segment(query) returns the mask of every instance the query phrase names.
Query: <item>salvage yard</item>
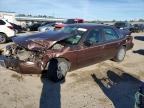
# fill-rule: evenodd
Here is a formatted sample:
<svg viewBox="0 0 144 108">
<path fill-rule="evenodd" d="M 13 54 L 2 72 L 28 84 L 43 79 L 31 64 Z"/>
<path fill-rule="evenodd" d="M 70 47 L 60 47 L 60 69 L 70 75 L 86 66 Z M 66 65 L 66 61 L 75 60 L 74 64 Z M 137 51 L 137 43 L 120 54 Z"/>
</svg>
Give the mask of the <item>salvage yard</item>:
<svg viewBox="0 0 144 108">
<path fill-rule="evenodd" d="M 144 33 L 133 33 L 132 35 L 134 39 L 134 47 L 132 50 L 128 51 L 125 59 L 122 63 L 117 63 L 109 60 L 90 66 L 73 71 L 68 73 L 65 82 L 54 83 L 45 78 L 43 78 L 39 75 L 20 75 L 13 71 L 0 67 L 0 108 L 133 108 L 135 99 L 134 100 L 134 95 L 144 80 Z M 4 47 L 7 44 L 0 44 L 0 48 Z M 28 34 L 30 33 L 25 33 Z"/>
</svg>

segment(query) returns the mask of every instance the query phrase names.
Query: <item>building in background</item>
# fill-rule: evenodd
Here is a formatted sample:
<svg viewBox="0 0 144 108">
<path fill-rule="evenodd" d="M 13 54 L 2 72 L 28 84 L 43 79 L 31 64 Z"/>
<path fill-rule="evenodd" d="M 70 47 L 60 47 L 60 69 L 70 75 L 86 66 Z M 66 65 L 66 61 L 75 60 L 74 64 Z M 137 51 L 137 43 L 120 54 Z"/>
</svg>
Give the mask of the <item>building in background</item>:
<svg viewBox="0 0 144 108">
<path fill-rule="evenodd" d="M 9 21 L 7 22 L 16 23 L 15 14 L 15 12 L 12 12 L 0 11 L 0 18 L 4 18 L 5 19 Z"/>
</svg>

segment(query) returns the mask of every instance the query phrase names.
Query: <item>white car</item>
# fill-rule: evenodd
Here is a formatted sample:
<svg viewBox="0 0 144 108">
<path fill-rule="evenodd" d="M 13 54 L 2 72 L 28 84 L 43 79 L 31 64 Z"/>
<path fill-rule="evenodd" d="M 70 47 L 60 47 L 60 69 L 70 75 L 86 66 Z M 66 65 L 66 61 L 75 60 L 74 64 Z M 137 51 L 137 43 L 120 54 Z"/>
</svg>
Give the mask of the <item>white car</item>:
<svg viewBox="0 0 144 108">
<path fill-rule="evenodd" d="M 15 31 L 12 25 L 4 19 L 0 19 L 0 44 L 3 43 L 4 43 L 11 37 L 15 36 Z"/>
</svg>

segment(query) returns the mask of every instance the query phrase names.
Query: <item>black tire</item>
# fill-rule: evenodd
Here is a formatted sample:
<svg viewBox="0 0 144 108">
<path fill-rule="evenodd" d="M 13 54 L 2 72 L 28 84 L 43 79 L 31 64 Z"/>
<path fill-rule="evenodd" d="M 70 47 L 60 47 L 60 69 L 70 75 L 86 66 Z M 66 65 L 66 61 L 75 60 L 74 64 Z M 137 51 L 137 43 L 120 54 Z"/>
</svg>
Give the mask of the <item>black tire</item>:
<svg viewBox="0 0 144 108">
<path fill-rule="evenodd" d="M 114 61 L 119 62 L 123 61 L 125 57 L 126 53 L 126 47 L 122 46 L 123 47 L 120 47 L 116 55 L 113 59 Z"/>
<path fill-rule="evenodd" d="M 6 34 L 2 33 L 0 33 L 0 44 L 3 43 L 5 43 L 7 41 L 7 37 Z"/>
<path fill-rule="evenodd" d="M 69 71 L 70 65 L 68 61 L 62 58 L 58 58 L 56 59 L 52 59 L 48 64 L 47 76 L 50 80 L 54 82 L 58 82 L 64 80 L 67 73 Z"/>
</svg>

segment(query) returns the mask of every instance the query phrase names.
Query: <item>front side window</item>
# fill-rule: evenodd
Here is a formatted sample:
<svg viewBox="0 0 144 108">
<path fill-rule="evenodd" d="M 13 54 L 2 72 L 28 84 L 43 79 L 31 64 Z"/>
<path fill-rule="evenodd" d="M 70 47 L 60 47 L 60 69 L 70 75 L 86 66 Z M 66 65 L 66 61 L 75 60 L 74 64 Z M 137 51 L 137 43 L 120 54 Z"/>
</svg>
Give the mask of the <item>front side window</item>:
<svg viewBox="0 0 144 108">
<path fill-rule="evenodd" d="M 65 42 L 71 45 L 74 45 L 78 44 L 82 36 L 80 35 L 74 35 L 76 36 L 72 36 L 64 40 L 64 42 Z"/>
<path fill-rule="evenodd" d="M 113 29 L 109 28 L 104 28 L 103 30 L 104 36 L 106 41 L 109 41 L 114 40 L 119 38 L 119 37 Z"/>
<path fill-rule="evenodd" d="M 89 32 L 87 37 L 86 40 L 88 42 L 91 44 L 93 44 L 100 43 L 102 40 L 101 34 L 99 29 L 94 29 Z"/>
</svg>

